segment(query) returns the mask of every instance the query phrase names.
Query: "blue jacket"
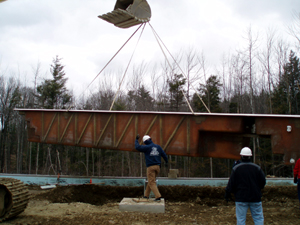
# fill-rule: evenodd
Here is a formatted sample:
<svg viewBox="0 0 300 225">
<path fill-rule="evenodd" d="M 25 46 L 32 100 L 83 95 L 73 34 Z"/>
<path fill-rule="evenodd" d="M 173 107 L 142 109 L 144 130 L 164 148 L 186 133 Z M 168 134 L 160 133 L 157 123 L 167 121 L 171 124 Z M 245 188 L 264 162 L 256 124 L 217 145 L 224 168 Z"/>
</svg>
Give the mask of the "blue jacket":
<svg viewBox="0 0 300 225">
<path fill-rule="evenodd" d="M 260 167 L 254 163 L 248 162 L 241 162 L 233 168 L 226 190 L 227 193 L 233 193 L 235 196 L 235 202 L 261 202 L 261 198 L 262 196 L 261 191 L 264 187 L 266 183 L 266 179 L 264 174 Z"/>
<path fill-rule="evenodd" d="M 145 154 L 146 164 L 147 167 L 154 165 L 161 165 L 161 158 L 162 156 L 166 163 L 168 163 L 168 159 L 166 154 L 160 146 L 153 143 L 151 139 L 146 141 L 145 145 L 139 145 L 139 143 L 137 139 L 136 138 L 135 145 L 136 150 L 137 150 L 144 153 Z"/>
</svg>

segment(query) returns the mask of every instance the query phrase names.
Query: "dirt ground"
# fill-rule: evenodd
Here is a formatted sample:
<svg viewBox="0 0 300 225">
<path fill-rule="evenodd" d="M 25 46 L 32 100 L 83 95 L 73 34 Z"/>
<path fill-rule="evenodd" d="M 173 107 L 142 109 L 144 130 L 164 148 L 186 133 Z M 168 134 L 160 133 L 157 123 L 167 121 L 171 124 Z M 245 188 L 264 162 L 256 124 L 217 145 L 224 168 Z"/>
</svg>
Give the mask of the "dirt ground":
<svg viewBox="0 0 300 225">
<path fill-rule="evenodd" d="M 234 202 L 227 203 L 224 199 L 224 188 L 216 187 L 159 186 L 161 194 L 166 201 L 164 214 L 125 212 L 119 212 L 119 202 L 125 197 L 141 197 L 143 192 L 143 187 L 123 187 L 99 186 L 92 184 L 93 185 L 64 186 L 49 190 L 42 190 L 38 187 L 29 186 L 31 197 L 28 206 L 25 211 L 15 218 L 1 224 L 41 224 L 46 225 L 51 224 L 64 224 L 68 225 L 87 224 L 132 224 L 136 225 L 151 224 L 236 224 L 235 211 L 235 207 Z M 299 203 L 297 197 L 297 191 L 295 186 L 275 187 L 267 186 L 263 192 L 263 207 L 265 220 L 265 224 L 299 224 L 300 218 L 300 214 Z M 251 217 L 250 212 L 248 212 L 247 219 L 247 224 L 254 224 Z"/>
</svg>

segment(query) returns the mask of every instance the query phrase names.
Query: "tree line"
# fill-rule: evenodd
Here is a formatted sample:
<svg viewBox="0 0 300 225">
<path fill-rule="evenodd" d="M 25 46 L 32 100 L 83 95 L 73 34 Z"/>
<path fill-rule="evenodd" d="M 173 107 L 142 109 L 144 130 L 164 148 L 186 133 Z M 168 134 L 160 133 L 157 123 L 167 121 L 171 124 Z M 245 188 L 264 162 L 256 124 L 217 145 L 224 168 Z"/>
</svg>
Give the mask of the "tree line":
<svg viewBox="0 0 300 225">
<path fill-rule="evenodd" d="M 169 66 L 166 61 L 150 69 L 146 62 L 134 66 L 125 86 L 118 91 L 113 85 L 109 75 L 101 78 L 95 91 L 86 96 L 77 97 L 67 87 L 67 79 L 61 59 L 58 55 L 54 58 L 50 67 L 51 78 L 37 82 L 40 74 L 40 64 L 34 71 L 34 81 L 33 87 L 24 85 L 21 81 L 12 76 L 8 78 L 2 71 L 0 79 L 0 169 L 2 173 L 47 174 L 79 175 L 92 176 L 145 176 L 145 164 L 143 154 L 137 153 L 89 148 L 31 143 L 27 141 L 26 121 L 13 108 L 67 109 L 71 107 L 77 109 L 90 110 L 162 111 L 181 112 L 191 111 L 198 112 L 233 113 L 278 114 L 300 114 L 300 108 L 300 66 L 298 57 L 300 41 L 292 47 L 281 40 L 275 38 L 275 31 L 268 31 L 263 43 L 257 44 L 261 40 L 249 27 L 246 34 L 247 46 L 223 57 L 219 65 L 212 74 L 203 52 L 199 53 L 193 48 L 183 51 L 176 56 L 176 62 Z M 229 177 L 234 160 L 228 159 L 218 159 L 170 156 L 171 167 L 179 169 L 181 177 Z M 272 153 L 270 140 L 266 138 L 252 138 L 251 147 L 255 153 L 254 162 L 260 165 L 266 174 L 271 175 L 288 177 L 292 176 L 291 167 L 283 164 L 283 155 L 276 155 Z M 298 40 L 300 27 L 290 27 L 291 34 Z M 162 168 L 161 176 L 167 176 L 167 168 Z"/>
</svg>

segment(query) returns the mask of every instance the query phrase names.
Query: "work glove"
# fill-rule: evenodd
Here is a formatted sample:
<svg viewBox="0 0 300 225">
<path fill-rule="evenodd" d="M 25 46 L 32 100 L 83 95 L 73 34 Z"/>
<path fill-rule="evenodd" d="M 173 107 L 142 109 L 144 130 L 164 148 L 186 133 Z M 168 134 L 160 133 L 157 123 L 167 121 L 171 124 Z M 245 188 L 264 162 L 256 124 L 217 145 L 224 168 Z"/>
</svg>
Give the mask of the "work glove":
<svg viewBox="0 0 300 225">
<path fill-rule="evenodd" d="M 225 199 L 227 202 L 228 204 L 229 201 L 233 201 L 230 193 L 229 192 L 225 192 Z"/>
<path fill-rule="evenodd" d="M 298 179 L 296 175 L 294 178 L 294 183 L 296 184 L 298 181 Z"/>
<path fill-rule="evenodd" d="M 139 137 L 139 133 L 136 137 L 137 141 L 138 140 L 140 136 Z"/>
</svg>

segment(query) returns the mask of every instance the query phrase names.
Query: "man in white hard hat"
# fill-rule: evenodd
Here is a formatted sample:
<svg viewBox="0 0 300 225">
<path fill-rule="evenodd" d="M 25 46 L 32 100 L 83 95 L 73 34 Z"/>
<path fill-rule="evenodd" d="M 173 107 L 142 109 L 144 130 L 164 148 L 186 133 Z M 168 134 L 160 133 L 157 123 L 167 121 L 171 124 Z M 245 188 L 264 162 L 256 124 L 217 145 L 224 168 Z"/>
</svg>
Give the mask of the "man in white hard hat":
<svg viewBox="0 0 300 225">
<path fill-rule="evenodd" d="M 244 146 L 240 153 L 242 162 L 235 166 L 233 169 L 225 191 L 226 191 L 225 198 L 227 201 L 231 198 L 229 194 L 234 193 L 235 198 L 237 225 L 244 225 L 246 221 L 246 215 L 249 207 L 254 221 L 255 225 L 259 225 L 264 224 L 264 219 L 261 198 L 262 196 L 261 191 L 264 187 L 266 183 L 265 175 L 262 170 L 259 166 L 251 162 L 252 152 L 250 148 Z"/>
<path fill-rule="evenodd" d="M 156 178 L 160 171 L 161 163 L 161 158 L 162 156 L 165 161 L 167 166 L 168 162 L 168 159 L 166 154 L 163 150 L 159 145 L 153 143 L 150 136 L 146 134 L 143 138 L 143 141 L 145 145 L 140 145 L 138 141 L 139 137 L 139 135 L 137 135 L 135 142 L 135 146 L 136 150 L 137 150 L 144 153 L 145 155 L 146 164 L 147 168 L 147 175 L 148 183 L 144 194 L 144 198 L 149 198 L 149 197 L 151 190 L 152 190 L 155 196 L 155 201 L 160 201 L 161 199 L 161 195 L 157 187 L 156 182 Z"/>
</svg>

